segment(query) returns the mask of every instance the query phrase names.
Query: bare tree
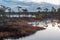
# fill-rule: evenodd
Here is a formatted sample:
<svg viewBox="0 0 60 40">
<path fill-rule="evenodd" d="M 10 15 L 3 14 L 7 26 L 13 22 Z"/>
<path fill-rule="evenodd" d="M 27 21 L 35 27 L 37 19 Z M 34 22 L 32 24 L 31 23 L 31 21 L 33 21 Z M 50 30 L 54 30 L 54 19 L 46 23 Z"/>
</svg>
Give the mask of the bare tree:
<svg viewBox="0 0 60 40">
<path fill-rule="evenodd" d="M 39 6 L 37 9 L 39 13 L 41 9 L 41 8 Z"/>
<path fill-rule="evenodd" d="M 46 11 L 44 12 L 48 12 L 48 8 L 43 9 Z"/>
<path fill-rule="evenodd" d="M 56 12 L 56 9 L 53 7 L 52 6 L 51 12 Z"/>
<path fill-rule="evenodd" d="M 1 13 L 4 19 L 5 16 L 6 18 L 5 10 L 6 12 L 7 7 L 3 6 L 5 5 L 0 5 L 1 7 L 0 11 L 3 13 Z"/>
<path fill-rule="evenodd" d="M 23 12 L 28 12 L 28 10 L 27 9 L 23 9 L 22 8 Z"/>
<path fill-rule="evenodd" d="M 20 18 L 21 8 L 23 7 L 17 6 L 19 15 Z"/>
<path fill-rule="evenodd" d="M 11 9 L 12 8 L 8 7 L 9 14 L 9 18 L 10 18 L 11 10 Z"/>
</svg>

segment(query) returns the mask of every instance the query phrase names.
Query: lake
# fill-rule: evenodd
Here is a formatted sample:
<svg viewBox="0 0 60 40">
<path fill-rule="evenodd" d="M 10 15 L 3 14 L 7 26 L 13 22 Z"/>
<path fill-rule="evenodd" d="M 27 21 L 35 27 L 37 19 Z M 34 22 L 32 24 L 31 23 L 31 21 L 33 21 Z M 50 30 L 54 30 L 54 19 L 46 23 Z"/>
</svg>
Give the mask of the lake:
<svg viewBox="0 0 60 40">
<path fill-rule="evenodd" d="M 46 21 L 37 22 L 37 23 L 36 22 L 29 22 L 29 24 L 33 24 L 33 25 L 36 25 L 37 24 L 37 25 L 40 25 L 40 24 L 47 24 L 48 25 L 48 27 L 46 27 L 46 29 L 37 31 L 35 34 L 29 36 L 23 37 L 22 38 L 18 38 L 18 39 L 11 39 L 12 38 L 4 39 L 4 40 L 60 40 L 60 28 L 58 26 L 57 20 L 54 20 L 54 22 L 52 22 L 52 20 L 46 20 Z M 38 23 L 38 24 L 37 24 Z"/>
</svg>

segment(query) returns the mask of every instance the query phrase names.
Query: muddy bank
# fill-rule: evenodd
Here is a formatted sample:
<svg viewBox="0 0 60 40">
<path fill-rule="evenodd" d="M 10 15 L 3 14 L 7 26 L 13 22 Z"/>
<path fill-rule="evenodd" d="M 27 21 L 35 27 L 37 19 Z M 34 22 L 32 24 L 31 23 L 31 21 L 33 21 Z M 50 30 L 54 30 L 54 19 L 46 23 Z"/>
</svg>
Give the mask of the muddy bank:
<svg viewBox="0 0 60 40">
<path fill-rule="evenodd" d="M 13 37 L 19 36 L 20 37 L 30 35 L 36 32 L 36 31 L 46 29 L 42 27 L 36 27 L 38 26 L 34 27 L 32 25 L 26 24 L 28 23 L 22 20 L 10 20 L 12 21 L 5 22 L 1 24 L 0 25 L 0 38 L 4 38 Z"/>
</svg>

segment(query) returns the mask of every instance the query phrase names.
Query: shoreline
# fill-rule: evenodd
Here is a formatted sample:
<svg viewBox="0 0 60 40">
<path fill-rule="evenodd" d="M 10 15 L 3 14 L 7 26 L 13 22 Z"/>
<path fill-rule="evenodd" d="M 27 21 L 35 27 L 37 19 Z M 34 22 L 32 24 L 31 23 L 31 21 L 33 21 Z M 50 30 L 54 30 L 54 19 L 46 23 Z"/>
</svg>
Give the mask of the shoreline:
<svg viewBox="0 0 60 40">
<path fill-rule="evenodd" d="M 16 37 L 17 35 L 19 37 L 27 36 L 32 34 L 35 33 L 36 31 L 38 31 L 38 30 L 44 30 L 45 28 L 42 27 L 37 27 L 36 25 L 34 28 L 32 25 L 27 24 L 27 22 L 32 20 L 32 21 L 39 20 L 41 21 L 41 20 L 44 20 L 49 18 L 51 18 L 51 19 L 60 19 L 60 18 L 57 18 L 60 17 L 60 16 L 56 16 L 54 17 L 52 14 L 51 16 L 48 15 L 44 17 L 41 16 L 41 17 L 37 16 L 37 18 L 34 19 L 33 18 L 30 18 L 30 20 L 24 18 L 23 20 L 22 19 L 10 19 L 8 20 L 7 18 L 4 22 L 3 21 L 2 22 L 0 20 L 1 24 L 0 24 L 0 38 Z M 24 20 L 25 19 L 25 20 Z M 33 20 L 32 19 L 33 19 Z"/>
<path fill-rule="evenodd" d="M 46 29 L 42 27 L 36 27 L 38 26 L 34 27 L 33 26 L 28 24 L 24 21 L 20 20 L 19 22 L 19 20 L 15 20 L 13 23 L 12 21 L 8 22 L 4 23 L 6 24 L 0 25 L 0 38 L 4 38 L 13 37 L 18 37 L 16 36 L 22 37 L 30 35 L 36 32 L 36 31 Z"/>
</svg>

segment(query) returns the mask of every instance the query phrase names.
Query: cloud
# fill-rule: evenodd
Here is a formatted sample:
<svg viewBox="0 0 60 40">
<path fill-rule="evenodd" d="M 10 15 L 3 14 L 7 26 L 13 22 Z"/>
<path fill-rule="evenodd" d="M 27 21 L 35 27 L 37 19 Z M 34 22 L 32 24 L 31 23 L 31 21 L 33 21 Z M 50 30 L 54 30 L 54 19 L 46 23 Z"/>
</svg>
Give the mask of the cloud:
<svg viewBox="0 0 60 40">
<path fill-rule="evenodd" d="M 58 5 L 60 4 L 60 0 L 3 0 L 5 1 L 13 1 L 18 2 L 16 1 L 28 2 L 33 2 L 38 3 L 45 2 L 53 4 Z M 0 0 L 1 2 L 2 0 Z"/>
<path fill-rule="evenodd" d="M 60 0 L 16 0 L 14 1 L 19 1 L 30 2 L 34 2 L 38 3 L 45 2 L 53 4 L 58 5 L 60 4 Z"/>
</svg>

